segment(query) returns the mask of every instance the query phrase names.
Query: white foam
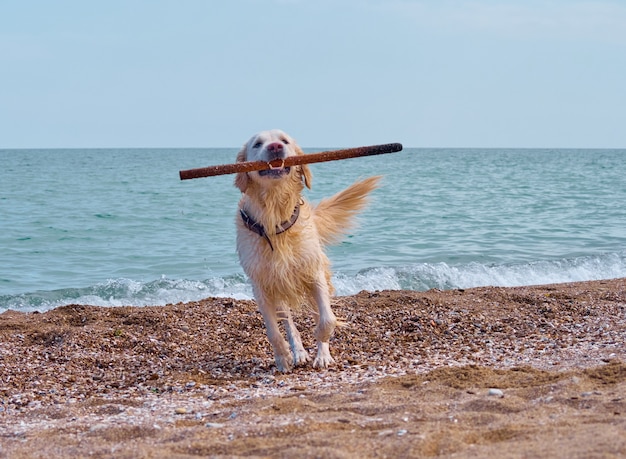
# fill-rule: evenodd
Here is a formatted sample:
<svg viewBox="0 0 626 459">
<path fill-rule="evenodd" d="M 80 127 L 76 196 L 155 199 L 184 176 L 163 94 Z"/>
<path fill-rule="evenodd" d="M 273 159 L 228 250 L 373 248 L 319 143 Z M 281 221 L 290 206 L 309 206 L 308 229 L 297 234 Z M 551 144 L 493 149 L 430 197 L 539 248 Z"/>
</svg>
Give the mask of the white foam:
<svg viewBox="0 0 626 459">
<path fill-rule="evenodd" d="M 335 276 L 334 281 L 339 295 L 351 295 L 363 290 L 403 289 L 414 290 L 465 288 L 484 286 L 500 286 L 505 287 L 595 280 L 626 277 L 626 252 L 557 260 L 550 260 L 516 264 L 488 265 L 474 262 L 462 265 L 450 265 L 446 263 L 425 263 L 393 268 L 392 267 L 368 269 L 351 276 L 339 274 Z"/>
<path fill-rule="evenodd" d="M 337 291 L 340 296 L 355 294 L 363 290 L 415 290 L 467 288 L 483 286 L 500 286 L 504 287 L 595 280 L 626 277 L 626 251 L 601 255 L 513 264 L 483 264 L 475 262 L 459 265 L 452 265 L 445 263 L 424 263 L 398 267 L 377 267 L 364 270 L 352 275 L 339 272 L 332 278 Z M 27 311 L 37 310 L 42 311 L 69 304 L 86 304 L 100 306 L 143 306 L 196 301 L 209 297 L 224 297 L 238 299 L 252 299 L 252 287 L 242 274 L 224 278 L 218 277 L 202 280 L 170 279 L 164 276 L 155 281 L 145 282 L 129 279 L 115 279 L 83 289 L 68 289 L 0 297 L 0 312 L 7 309 Z"/>
</svg>

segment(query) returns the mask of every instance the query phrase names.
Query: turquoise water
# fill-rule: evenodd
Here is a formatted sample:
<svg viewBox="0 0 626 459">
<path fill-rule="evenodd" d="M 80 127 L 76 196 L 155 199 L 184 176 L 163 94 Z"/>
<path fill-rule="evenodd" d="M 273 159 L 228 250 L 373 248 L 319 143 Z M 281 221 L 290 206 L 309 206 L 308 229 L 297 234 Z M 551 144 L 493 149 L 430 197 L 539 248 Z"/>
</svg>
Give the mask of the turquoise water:
<svg viewBox="0 0 626 459">
<path fill-rule="evenodd" d="M 340 295 L 351 294 L 361 290 L 394 289 L 464 288 L 483 285 L 505 286 L 626 277 L 626 150 L 406 149 L 400 153 L 312 165 L 313 189 L 306 195 L 314 202 L 343 188 L 358 178 L 381 173 L 385 180 L 361 218 L 361 224 L 344 242 L 329 249 L 335 272 L 334 282 Z M 237 149 L 227 149 L 172 149 L 0 150 L 0 309 L 43 310 L 69 303 L 104 305 L 142 305 L 194 300 L 209 296 L 251 297 L 251 289 L 238 263 L 235 251 L 234 221 L 239 192 L 232 184 L 233 175 L 180 181 L 178 170 L 233 162 Z"/>
</svg>

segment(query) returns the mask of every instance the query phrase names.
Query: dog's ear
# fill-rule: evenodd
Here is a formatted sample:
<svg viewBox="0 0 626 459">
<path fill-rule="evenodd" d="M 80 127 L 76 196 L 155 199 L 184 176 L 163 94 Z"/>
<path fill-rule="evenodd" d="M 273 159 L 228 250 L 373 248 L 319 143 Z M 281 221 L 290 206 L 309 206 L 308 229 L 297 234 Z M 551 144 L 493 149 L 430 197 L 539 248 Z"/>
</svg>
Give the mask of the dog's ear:
<svg viewBox="0 0 626 459">
<path fill-rule="evenodd" d="M 307 188 L 311 189 L 312 183 L 312 175 L 308 166 L 308 165 L 304 164 L 300 166 L 301 175 L 304 180 L 304 184 L 305 184 Z"/>
<path fill-rule="evenodd" d="M 299 166 L 300 174 L 301 177 L 304 181 L 305 186 L 310 189 L 311 189 L 312 183 L 312 174 L 310 171 L 309 167 L 305 164 Z M 295 147 L 297 155 L 303 155 L 305 154 L 301 148 L 297 145 Z"/>
<path fill-rule="evenodd" d="M 237 173 L 234 181 L 234 185 L 239 188 L 242 193 L 245 193 L 247 189 L 250 180 L 248 174 L 243 172 L 241 173 Z M 236 162 L 246 162 L 246 144 L 244 146 L 238 153 L 236 160 Z"/>
</svg>

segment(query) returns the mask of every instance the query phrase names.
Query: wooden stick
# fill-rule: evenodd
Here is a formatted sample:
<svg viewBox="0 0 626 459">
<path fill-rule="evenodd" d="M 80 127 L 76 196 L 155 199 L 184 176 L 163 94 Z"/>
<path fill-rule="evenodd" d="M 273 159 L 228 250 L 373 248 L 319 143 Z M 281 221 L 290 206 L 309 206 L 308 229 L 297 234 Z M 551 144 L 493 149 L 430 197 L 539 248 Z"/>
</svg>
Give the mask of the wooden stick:
<svg viewBox="0 0 626 459">
<path fill-rule="evenodd" d="M 315 153 L 288 157 L 283 160 L 273 161 L 270 163 L 262 161 L 253 161 L 241 162 L 230 164 L 210 166 L 202 168 L 179 171 L 181 181 L 182 180 L 243 172 L 248 172 L 275 168 L 288 167 L 305 164 L 330 161 L 397 152 L 402 150 L 402 144 L 398 143 L 386 144 L 353 148 Z"/>
</svg>

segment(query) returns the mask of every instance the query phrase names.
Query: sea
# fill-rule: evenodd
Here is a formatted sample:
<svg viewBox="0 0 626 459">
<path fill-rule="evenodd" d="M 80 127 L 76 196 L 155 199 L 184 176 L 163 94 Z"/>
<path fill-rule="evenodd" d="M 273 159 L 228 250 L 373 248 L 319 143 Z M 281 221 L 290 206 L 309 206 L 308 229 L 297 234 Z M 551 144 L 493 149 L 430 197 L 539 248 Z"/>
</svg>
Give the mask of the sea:
<svg viewBox="0 0 626 459">
<path fill-rule="evenodd" d="M 338 296 L 385 289 L 462 289 L 479 286 L 517 286 L 626 277 L 626 150 L 592 149 L 469 149 L 405 148 L 402 152 L 311 165 L 314 186 L 305 195 L 313 203 L 342 189 L 361 177 L 383 175 L 382 184 L 359 219 L 359 224 L 342 242 L 328 249 L 334 272 L 333 280 Z M 0 149 L 0 310 L 42 311 L 68 304 L 86 304 L 107 307 L 129 305 L 142 306 L 194 301 L 208 297 L 252 298 L 251 287 L 236 259 L 234 223 L 240 193 L 230 175 L 181 181 L 178 171 L 233 162 L 238 148 L 162 149 Z M 304 151 L 315 152 L 330 148 L 312 148 Z"/>
</svg>

